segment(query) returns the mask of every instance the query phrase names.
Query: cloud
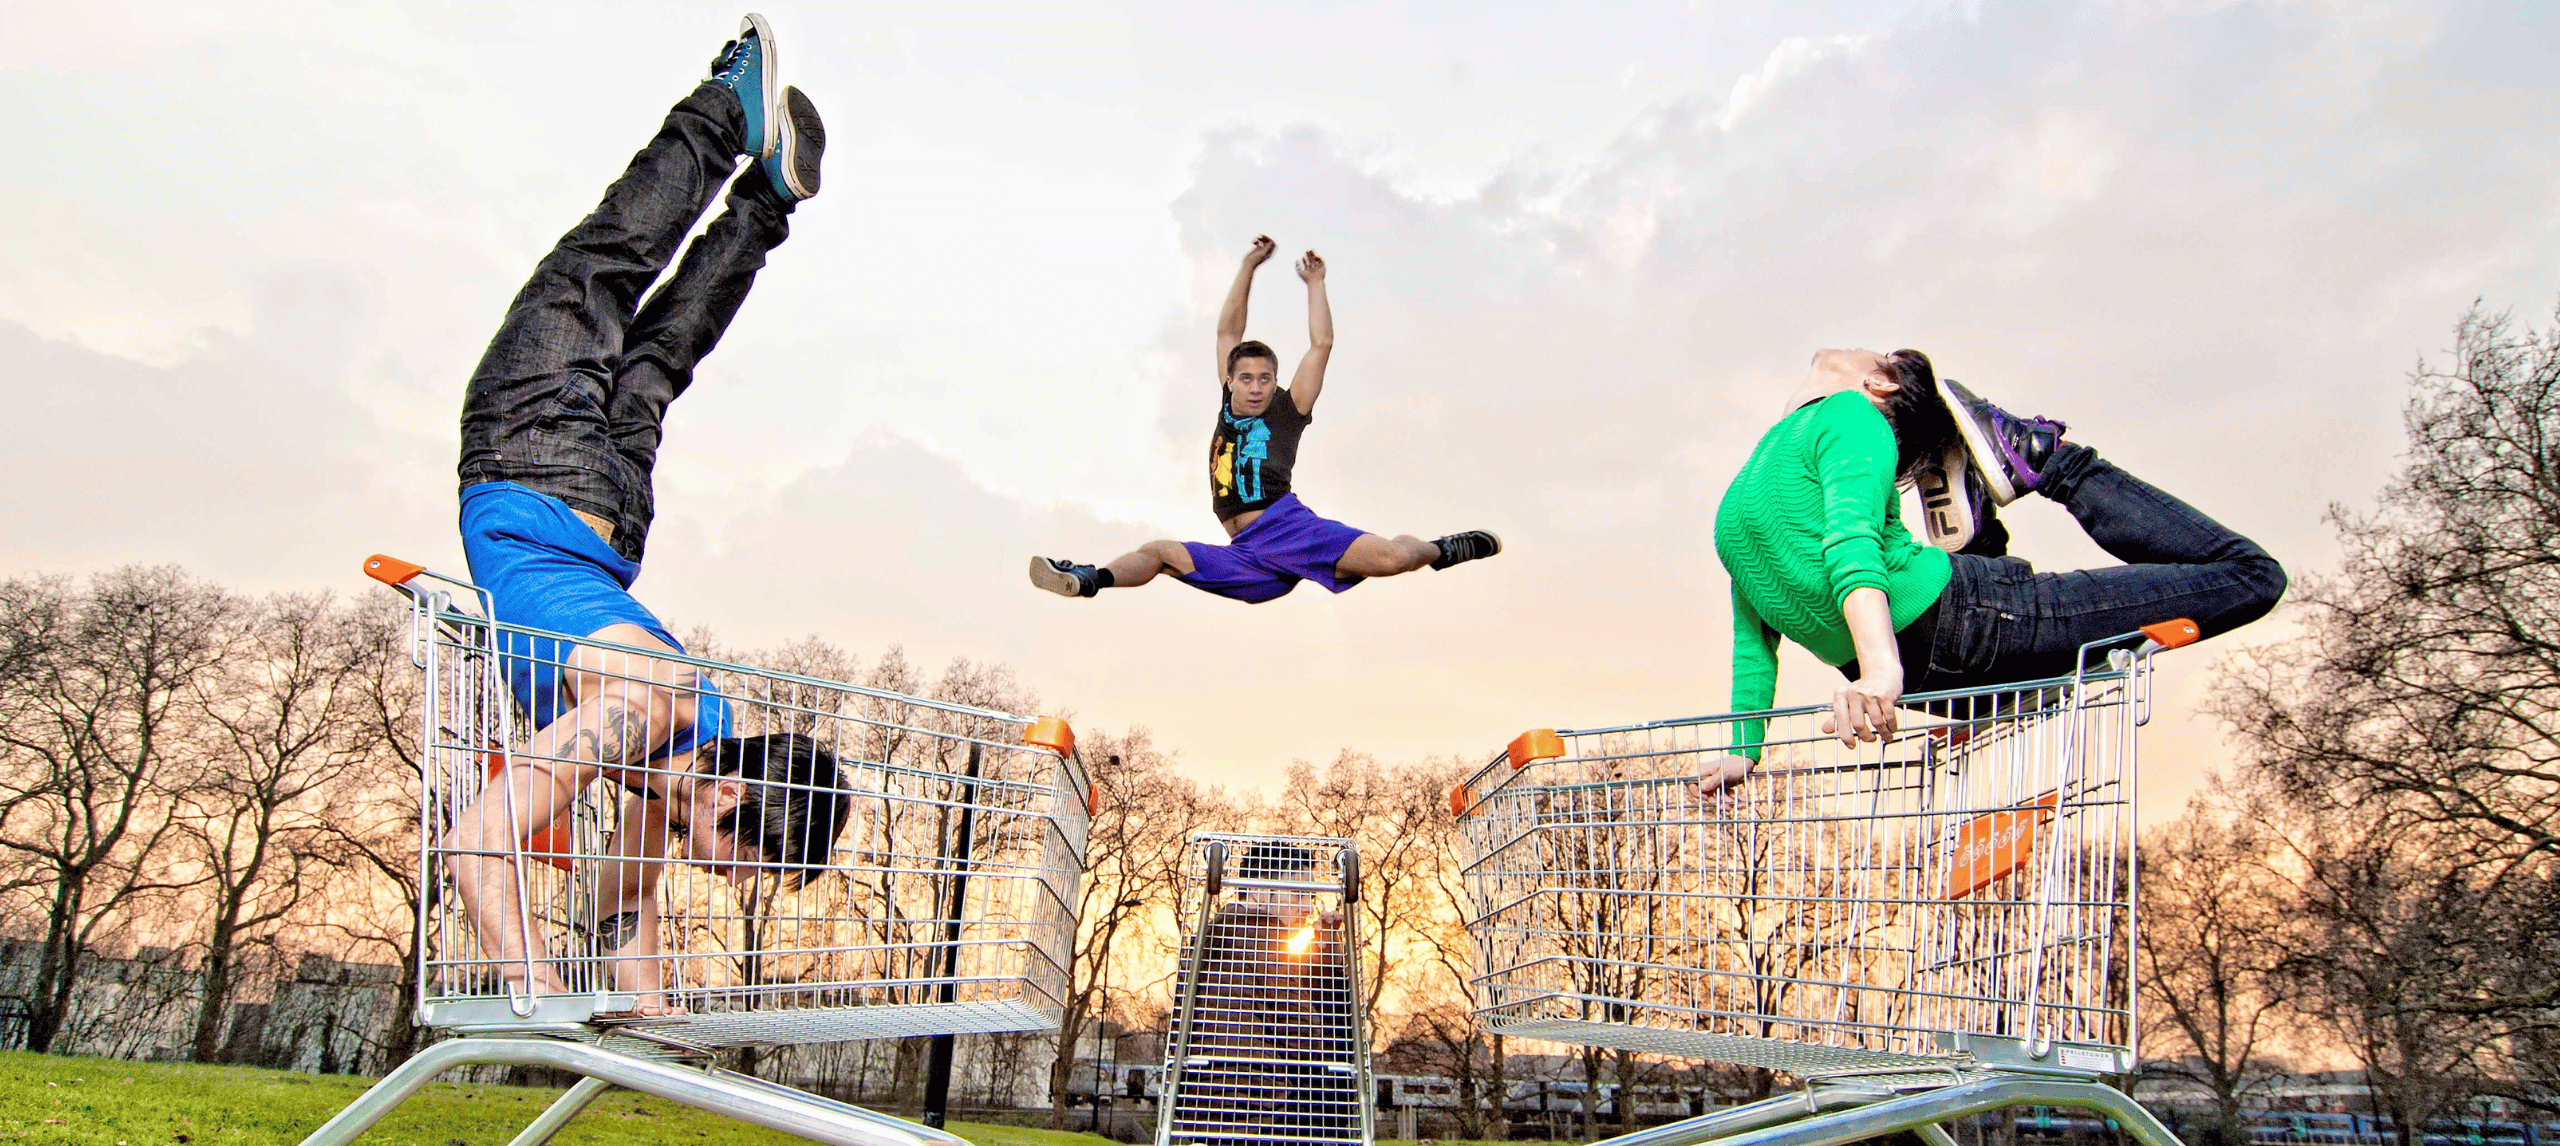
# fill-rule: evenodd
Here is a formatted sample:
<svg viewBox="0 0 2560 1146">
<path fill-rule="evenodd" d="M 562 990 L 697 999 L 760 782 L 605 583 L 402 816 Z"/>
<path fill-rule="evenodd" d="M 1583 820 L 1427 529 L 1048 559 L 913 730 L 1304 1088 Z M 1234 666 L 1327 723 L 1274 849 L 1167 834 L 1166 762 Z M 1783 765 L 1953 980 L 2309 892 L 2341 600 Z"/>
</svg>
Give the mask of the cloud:
<svg viewBox="0 0 2560 1146">
<path fill-rule="evenodd" d="M 2560 263 L 2560 160 L 2528 130 L 2551 96 L 2552 27 L 2479 6 L 2081 4 L 1810 17 L 1717 39 L 1675 12 L 1648 43 L 1637 10 L 1599 17 L 1509 8 L 1452 40 L 1428 22 L 1378 29 L 1375 68 L 1238 71 L 1214 50 L 1240 33 L 1215 13 L 1113 27 L 976 20 L 1005 52 L 944 27 L 793 24 L 838 129 L 827 197 L 811 205 L 671 426 L 644 600 L 747 645 L 814 631 L 864 652 L 901 640 L 928 664 L 958 653 L 1012 664 L 1042 695 L 1106 724 L 1149 723 L 1211 780 L 1253 783 L 1293 758 L 1489 751 L 1524 726 L 1645 719 L 1722 707 L 1728 637 L 1710 529 L 1721 492 L 1816 346 L 1916 346 L 1996 400 L 2069 420 L 2076 436 L 2266 543 L 2300 573 L 2328 564 L 2325 505 L 2365 498 L 2391 467 L 2402 373 L 2475 297 L 2540 311 Z M 247 13 L 100 41 L 112 68 L 53 61 L 3 80 L 99 111 L 47 170 L 0 169 L 0 233 L 22 257 L 0 273 L 0 476 L 17 494 L 0 513 L 16 569 L 175 560 L 236 584 L 353 586 L 352 562 L 378 548 L 456 567 L 450 467 L 461 382 L 520 275 L 611 175 L 704 54 L 679 21 L 582 21 L 566 9 L 514 27 L 374 10 L 324 52 Z M 1495 562 L 1247 609 L 1172 584 L 1087 602 L 1047 598 L 1021 579 L 1031 553 L 1098 560 L 1149 536 L 1214 537 L 1202 488 L 1214 308 L 1246 240 L 1260 232 L 1328 256 L 1340 334 L 1331 383 L 1302 451 L 1300 489 L 1319 511 L 1382 533 L 1497 528 L 1512 548 Z M 1253 332 L 1292 356 L 1304 343 L 1302 289 L 1276 260 L 1256 291 Z M 2108 561 L 2051 505 L 2015 513 L 2022 549 L 2050 568 Z M 1549 105 L 1597 109 L 1569 131 L 1476 130 L 1488 115 L 1533 122 Z M 2171 663 L 2170 710 L 2192 709 L 2208 650 Z M 1131 37 L 1087 88 L 1075 36 Z M 1360 22 L 1324 14 L 1274 31 L 1310 48 Z M 2169 754 L 2210 763 L 2220 743 L 2170 717 Z M 1683 88 L 1659 43 L 1716 39 Z M 1400 73 L 1397 52 L 1456 43 L 1477 56 Z M 1790 660 L 1782 696 L 1819 697 L 1832 677 Z M 541 47 L 567 39 L 613 68 L 550 67 Z M 1537 62 L 1525 104 L 1503 52 Z"/>
</svg>

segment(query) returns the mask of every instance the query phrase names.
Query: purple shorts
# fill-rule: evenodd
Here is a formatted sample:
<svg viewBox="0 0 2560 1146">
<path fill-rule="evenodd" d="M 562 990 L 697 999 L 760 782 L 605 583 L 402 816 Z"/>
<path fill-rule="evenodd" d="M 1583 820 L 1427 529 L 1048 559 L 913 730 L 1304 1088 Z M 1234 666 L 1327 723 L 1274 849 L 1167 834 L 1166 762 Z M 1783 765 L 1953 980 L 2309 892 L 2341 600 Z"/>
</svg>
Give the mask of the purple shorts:
<svg viewBox="0 0 2560 1146">
<path fill-rule="evenodd" d="M 1267 508 L 1225 547 L 1195 542 L 1185 543 L 1196 570 L 1177 579 L 1204 591 L 1248 603 L 1258 603 L 1286 595 L 1303 579 L 1310 579 L 1337 594 L 1364 580 L 1357 576 L 1337 576 L 1335 566 L 1363 531 L 1316 515 L 1291 492 Z"/>
</svg>

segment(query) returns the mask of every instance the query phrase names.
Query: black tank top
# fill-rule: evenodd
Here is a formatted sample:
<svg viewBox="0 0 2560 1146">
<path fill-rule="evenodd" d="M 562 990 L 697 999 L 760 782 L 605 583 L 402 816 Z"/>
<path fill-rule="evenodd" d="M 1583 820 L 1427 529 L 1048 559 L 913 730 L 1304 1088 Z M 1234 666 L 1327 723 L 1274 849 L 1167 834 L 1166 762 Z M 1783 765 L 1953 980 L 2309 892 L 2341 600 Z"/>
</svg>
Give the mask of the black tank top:
<svg viewBox="0 0 2560 1146">
<path fill-rule="evenodd" d="M 1222 390 L 1221 410 L 1210 442 L 1209 465 L 1213 511 L 1220 521 L 1267 507 L 1290 492 L 1292 471 L 1302 431 L 1312 416 L 1300 413 L 1288 389 L 1277 388 L 1262 414 L 1251 416 L 1234 415 Z"/>
</svg>

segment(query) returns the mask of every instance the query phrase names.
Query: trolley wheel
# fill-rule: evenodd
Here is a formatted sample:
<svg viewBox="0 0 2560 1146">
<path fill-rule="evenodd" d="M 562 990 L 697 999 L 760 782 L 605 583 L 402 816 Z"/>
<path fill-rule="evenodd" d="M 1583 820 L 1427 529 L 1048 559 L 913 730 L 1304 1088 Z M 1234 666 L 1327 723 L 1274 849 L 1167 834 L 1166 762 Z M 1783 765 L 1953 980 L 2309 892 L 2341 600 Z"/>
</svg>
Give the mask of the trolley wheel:
<svg viewBox="0 0 2560 1146">
<path fill-rule="evenodd" d="M 1342 877 L 1343 901 L 1346 906 L 1358 903 L 1360 893 L 1360 870 L 1358 853 L 1355 848 L 1345 847 L 1341 852 L 1339 862 Z"/>
<path fill-rule="evenodd" d="M 1204 853 L 1206 865 L 1205 898 L 1213 901 L 1221 891 L 1227 855 L 1227 847 L 1223 841 L 1211 841 L 1205 846 Z"/>
</svg>

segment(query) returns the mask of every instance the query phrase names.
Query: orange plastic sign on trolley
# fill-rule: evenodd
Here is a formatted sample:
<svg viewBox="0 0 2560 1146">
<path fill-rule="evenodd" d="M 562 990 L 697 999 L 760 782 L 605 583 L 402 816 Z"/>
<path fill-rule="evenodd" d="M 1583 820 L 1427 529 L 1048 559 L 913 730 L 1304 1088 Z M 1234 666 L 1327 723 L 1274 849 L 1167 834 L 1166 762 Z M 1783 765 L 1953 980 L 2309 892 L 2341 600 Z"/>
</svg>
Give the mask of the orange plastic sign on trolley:
<svg viewBox="0 0 2560 1146">
<path fill-rule="evenodd" d="M 2058 792 L 2050 792 L 2015 807 L 1978 816 L 1958 826 L 1945 899 L 1960 899 L 2026 865 L 2033 857 L 2040 826 L 2051 817 L 2058 804 Z"/>
</svg>

